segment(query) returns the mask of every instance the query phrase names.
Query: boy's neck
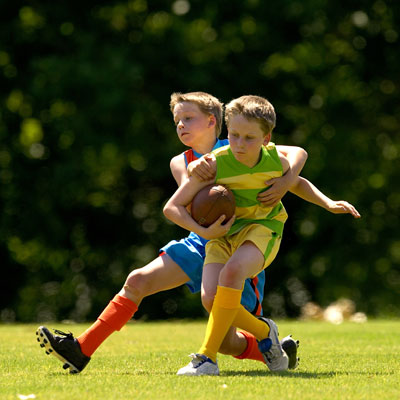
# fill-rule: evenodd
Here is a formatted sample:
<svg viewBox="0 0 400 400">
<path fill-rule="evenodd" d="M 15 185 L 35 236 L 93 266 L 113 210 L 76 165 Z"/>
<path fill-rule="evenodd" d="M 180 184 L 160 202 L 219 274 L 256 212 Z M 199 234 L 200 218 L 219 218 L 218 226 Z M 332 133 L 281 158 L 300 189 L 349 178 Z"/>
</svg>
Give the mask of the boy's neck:
<svg viewBox="0 0 400 400">
<path fill-rule="evenodd" d="M 260 148 L 259 156 L 258 156 L 256 160 L 252 161 L 249 160 L 245 162 L 241 161 L 239 159 L 238 160 L 234 154 L 233 154 L 236 161 L 245 166 L 249 168 L 252 168 L 256 166 L 260 161 L 262 157 L 262 148 Z"/>
<path fill-rule="evenodd" d="M 212 138 L 212 140 L 206 141 L 192 147 L 192 151 L 193 150 L 197 153 L 202 154 L 206 154 L 212 151 L 217 141 L 217 140 L 216 136 L 215 138 Z"/>
</svg>

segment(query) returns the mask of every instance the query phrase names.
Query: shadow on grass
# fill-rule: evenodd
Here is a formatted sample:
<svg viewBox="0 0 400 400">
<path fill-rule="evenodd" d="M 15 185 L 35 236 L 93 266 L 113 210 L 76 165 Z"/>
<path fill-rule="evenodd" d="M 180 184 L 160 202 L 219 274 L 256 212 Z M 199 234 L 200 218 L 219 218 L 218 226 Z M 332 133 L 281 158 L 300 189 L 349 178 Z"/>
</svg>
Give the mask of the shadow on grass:
<svg viewBox="0 0 400 400">
<path fill-rule="evenodd" d="M 243 371 L 229 370 L 225 370 L 221 371 L 220 377 L 230 377 L 241 376 L 256 377 L 273 378 L 277 376 L 290 379 L 331 379 L 340 376 L 347 376 L 352 375 L 356 376 L 361 375 L 375 376 L 394 375 L 394 371 L 387 372 L 379 371 L 346 371 L 348 372 L 340 371 L 316 372 L 294 371 L 273 372 L 258 369 L 256 370 Z M 149 376 L 147 375 L 167 376 L 176 375 L 176 371 L 158 371 L 143 369 L 136 370 L 113 370 L 112 372 L 103 370 L 99 371 L 99 370 L 86 371 L 79 374 L 71 374 L 64 371 L 51 372 L 47 375 L 54 377 L 69 377 L 77 379 L 78 376 L 87 376 L 91 377 L 96 376 L 110 375 L 121 376 Z"/>
<path fill-rule="evenodd" d="M 338 374 L 336 372 L 328 373 L 324 373 L 290 372 L 272 373 L 268 371 L 257 370 L 247 371 L 237 371 L 229 370 L 227 371 L 221 371 L 220 377 L 233 376 L 231 377 L 238 376 L 259 377 L 272 378 L 278 376 L 289 378 L 316 379 L 324 379 L 333 377 Z M 113 371 L 111 375 L 120 376 L 145 376 L 150 375 L 167 376 L 176 375 L 176 372 L 164 372 L 158 373 L 147 371 Z M 91 373 L 90 372 L 78 374 L 71 374 L 63 372 L 52 372 L 47 375 L 54 377 L 65 377 L 68 379 L 79 379 L 79 377 L 87 376 L 92 377 L 94 376 L 109 375 L 110 373 L 96 371 Z"/>
<path fill-rule="evenodd" d="M 362 371 L 346 372 L 340 371 L 318 372 L 291 371 L 277 372 L 271 372 L 262 370 L 240 371 L 228 370 L 226 371 L 221 371 L 221 376 L 239 376 L 262 377 L 269 378 L 278 376 L 293 379 L 329 379 L 334 378 L 338 376 L 351 375 L 366 375 L 370 376 L 391 375 L 395 372 L 369 371 Z"/>
<path fill-rule="evenodd" d="M 328 372 L 300 372 L 302 371 L 294 372 L 273 372 L 261 370 L 241 371 L 237 371 L 230 370 L 226 371 L 221 371 L 221 376 L 242 376 L 259 377 L 272 378 L 277 376 L 294 379 L 326 379 L 331 378 L 338 375 L 336 371 Z"/>
</svg>

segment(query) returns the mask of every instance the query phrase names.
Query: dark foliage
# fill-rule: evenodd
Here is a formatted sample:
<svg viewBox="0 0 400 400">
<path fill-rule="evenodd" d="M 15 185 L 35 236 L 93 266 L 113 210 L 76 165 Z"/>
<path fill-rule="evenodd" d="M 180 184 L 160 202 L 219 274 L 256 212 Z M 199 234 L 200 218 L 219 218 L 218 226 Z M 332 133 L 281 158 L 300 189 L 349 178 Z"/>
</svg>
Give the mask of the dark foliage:
<svg viewBox="0 0 400 400">
<path fill-rule="evenodd" d="M 399 315 L 400 273 L 399 204 L 400 163 L 399 48 L 400 5 L 397 1 L 385 0 L 351 2 L 315 0 L 293 1 L 145 1 L 0 1 L 0 250 L 2 270 L 0 308 L 0 321 L 30 321 L 52 319 L 71 319 L 79 321 L 95 318 L 122 284 L 129 271 L 155 258 L 160 247 L 171 239 L 185 236 L 185 232 L 166 222 L 161 212 L 163 203 L 176 187 L 168 168 L 170 158 L 184 149 L 177 139 L 168 106 L 171 92 L 205 90 L 226 101 L 243 94 L 260 94 L 272 101 L 279 115 L 274 142 L 303 146 L 310 157 L 302 174 L 332 198 L 352 201 L 363 215 L 362 220 L 333 215 L 288 194 L 284 200 L 290 216 L 279 257 L 267 271 L 265 311 L 275 316 L 296 316 L 304 302 L 312 300 L 324 305 L 344 296 L 355 301 L 358 309 L 373 315 Z M 198 298 L 182 288 L 146 299 L 139 316 L 153 318 L 201 316 L 203 312 Z"/>
</svg>

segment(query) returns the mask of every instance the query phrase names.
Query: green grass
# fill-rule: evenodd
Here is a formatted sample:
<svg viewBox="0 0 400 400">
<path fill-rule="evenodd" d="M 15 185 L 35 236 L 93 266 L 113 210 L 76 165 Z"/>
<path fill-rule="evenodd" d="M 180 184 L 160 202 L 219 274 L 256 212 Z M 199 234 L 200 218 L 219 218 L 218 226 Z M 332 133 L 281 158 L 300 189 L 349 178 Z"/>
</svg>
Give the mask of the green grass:
<svg viewBox="0 0 400 400">
<path fill-rule="evenodd" d="M 0 325 L 0 363 L 2 370 L 0 376 L 0 400 L 18 399 L 18 394 L 35 394 L 36 399 L 67 400 L 96 399 L 166 399 L 170 400 L 191 399 L 261 399 L 265 400 L 288 399 L 302 400 L 307 399 L 400 399 L 400 321 L 389 321 L 375 320 L 363 324 L 347 323 L 337 326 L 321 322 L 278 321 L 281 337 L 290 333 L 300 340 L 299 354 L 301 358 L 300 367 L 295 371 L 280 373 L 270 373 L 262 363 L 248 360 L 238 360 L 228 356 L 219 356 L 219 362 L 221 373 L 220 377 L 177 377 L 175 372 L 189 361 L 187 354 L 197 350 L 202 339 L 206 322 L 189 322 L 185 321 L 154 323 L 131 323 L 120 332 L 112 335 L 96 352 L 87 368 L 80 375 L 70 375 L 63 370 L 61 364 L 55 357 L 46 355 L 35 340 L 36 325 Z M 48 324 L 48 326 L 79 334 L 89 325 L 74 325 Z"/>
</svg>

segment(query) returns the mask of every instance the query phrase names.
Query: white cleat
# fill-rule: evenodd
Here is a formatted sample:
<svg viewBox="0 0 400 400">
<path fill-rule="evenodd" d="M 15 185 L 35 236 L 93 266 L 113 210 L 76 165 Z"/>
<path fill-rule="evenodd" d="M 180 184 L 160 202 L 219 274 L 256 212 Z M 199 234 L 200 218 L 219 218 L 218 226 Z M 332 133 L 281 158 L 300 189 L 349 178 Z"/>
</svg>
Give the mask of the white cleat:
<svg viewBox="0 0 400 400">
<path fill-rule="evenodd" d="M 177 373 L 177 375 L 191 376 L 212 375 L 219 375 L 219 371 L 218 364 L 214 362 L 209 358 L 204 355 L 200 354 L 189 354 L 192 359 L 188 365 L 180 369 Z"/>
<path fill-rule="evenodd" d="M 272 371 L 284 371 L 288 369 L 289 363 L 289 359 L 286 353 L 283 349 L 278 337 L 278 329 L 274 321 L 268 318 L 260 317 L 259 319 L 266 323 L 269 326 L 270 330 L 269 334 L 267 338 L 259 341 L 258 346 L 260 351 L 263 355 L 265 361 L 268 367 Z"/>
</svg>

